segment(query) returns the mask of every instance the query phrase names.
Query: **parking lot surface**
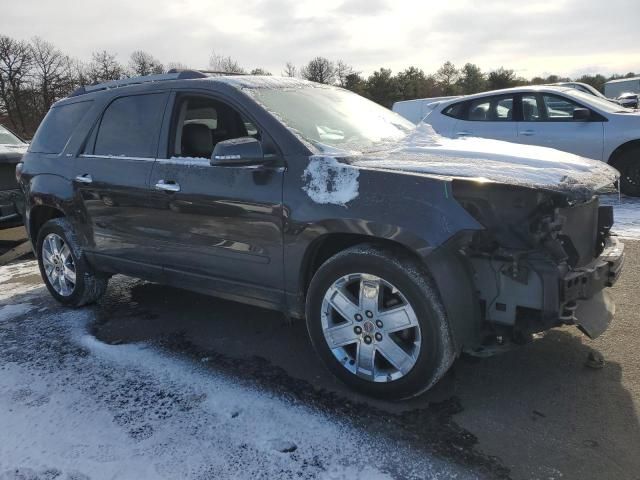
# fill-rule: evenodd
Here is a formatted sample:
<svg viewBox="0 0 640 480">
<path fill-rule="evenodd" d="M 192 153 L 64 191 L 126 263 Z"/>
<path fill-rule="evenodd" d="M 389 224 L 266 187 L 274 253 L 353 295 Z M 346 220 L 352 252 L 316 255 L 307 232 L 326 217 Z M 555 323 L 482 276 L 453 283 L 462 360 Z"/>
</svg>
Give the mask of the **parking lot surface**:
<svg viewBox="0 0 640 480">
<path fill-rule="evenodd" d="M 640 371 L 639 274 L 640 242 L 628 240 L 626 271 L 612 291 L 618 310 L 613 325 L 603 336 L 592 342 L 572 326 L 552 331 L 530 345 L 487 359 L 460 358 L 446 377 L 430 393 L 408 402 L 391 403 L 374 401 L 348 391 L 323 368 L 310 347 L 303 322 L 289 322 L 281 314 L 120 276 L 112 278 L 107 296 L 93 307 L 73 310 L 58 306 L 43 288 L 33 259 L 0 267 L 0 428 L 5 439 L 0 444 L 0 478 L 218 478 L 234 475 L 240 478 L 439 478 L 640 479 Z M 600 352 L 606 360 L 602 370 L 584 366 L 590 352 Z"/>
</svg>

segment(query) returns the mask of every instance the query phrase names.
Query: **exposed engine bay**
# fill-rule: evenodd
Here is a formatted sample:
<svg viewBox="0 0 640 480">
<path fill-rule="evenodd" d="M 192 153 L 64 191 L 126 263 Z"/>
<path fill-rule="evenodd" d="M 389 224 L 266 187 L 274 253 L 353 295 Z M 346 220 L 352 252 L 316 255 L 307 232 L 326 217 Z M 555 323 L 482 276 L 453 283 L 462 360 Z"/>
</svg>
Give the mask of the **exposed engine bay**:
<svg viewBox="0 0 640 480">
<path fill-rule="evenodd" d="M 622 244 L 609 234 L 613 221 L 612 207 L 600 206 L 597 195 L 585 200 L 572 198 L 559 192 L 525 188 L 509 185 L 484 184 L 453 180 L 453 194 L 460 203 L 485 229 L 473 232 L 458 241 L 458 251 L 470 262 L 481 310 L 483 336 L 490 338 L 508 338 L 516 342 L 526 342 L 536 333 L 559 325 L 578 325 L 590 338 L 595 338 L 606 329 L 614 313 L 614 308 L 603 289 L 613 285 L 621 271 L 624 258 Z"/>
</svg>

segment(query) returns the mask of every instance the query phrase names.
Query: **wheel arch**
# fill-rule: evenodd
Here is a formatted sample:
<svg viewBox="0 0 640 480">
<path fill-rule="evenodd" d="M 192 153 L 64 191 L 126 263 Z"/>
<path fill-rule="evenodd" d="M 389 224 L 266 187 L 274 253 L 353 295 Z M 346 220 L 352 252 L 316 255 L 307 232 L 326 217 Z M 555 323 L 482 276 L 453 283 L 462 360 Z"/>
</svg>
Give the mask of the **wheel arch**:
<svg viewBox="0 0 640 480">
<path fill-rule="evenodd" d="M 34 249 L 36 246 L 38 235 L 41 227 L 48 221 L 55 218 L 61 218 L 65 217 L 64 212 L 58 208 L 51 206 L 38 204 L 31 208 L 29 213 L 28 228 L 28 232 Z"/>
<path fill-rule="evenodd" d="M 632 149 L 636 148 L 640 149 L 640 139 L 636 139 L 634 140 L 628 141 L 624 143 L 619 146 L 613 151 L 609 157 L 608 162 L 611 166 L 616 167 L 616 162 L 622 154 Z"/>
<path fill-rule="evenodd" d="M 362 243 L 369 243 L 401 250 L 413 256 L 417 259 L 423 258 L 432 250 L 432 246 L 425 240 L 397 226 L 349 220 L 336 220 L 321 223 L 309 228 L 302 234 L 304 245 L 297 281 L 297 290 L 304 296 L 314 274 L 324 261 L 343 250 Z"/>
<path fill-rule="evenodd" d="M 69 217 L 68 212 L 72 207 L 73 200 L 74 196 L 73 187 L 70 181 L 58 175 L 48 174 L 39 174 L 30 179 L 27 185 L 25 196 L 26 201 L 25 210 L 25 225 L 33 246 L 36 244 L 39 230 L 45 222 L 54 218 Z"/>
<path fill-rule="evenodd" d="M 418 249 L 409 244 L 386 238 L 363 234 L 334 232 L 319 236 L 308 247 L 301 266 L 300 281 L 301 302 L 303 311 L 309 285 L 317 269 L 327 260 L 341 251 L 363 243 L 372 244 L 393 250 L 408 256 L 422 266 L 435 283 L 446 311 L 456 353 L 460 352 L 463 348 L 476 346 L 480 339 L 481 313 L 478 297 L 473 282 L 473 275 L 470 265 L 457 253 L 456 242 L 452 241 L 438 248 Z"/>
</svg>

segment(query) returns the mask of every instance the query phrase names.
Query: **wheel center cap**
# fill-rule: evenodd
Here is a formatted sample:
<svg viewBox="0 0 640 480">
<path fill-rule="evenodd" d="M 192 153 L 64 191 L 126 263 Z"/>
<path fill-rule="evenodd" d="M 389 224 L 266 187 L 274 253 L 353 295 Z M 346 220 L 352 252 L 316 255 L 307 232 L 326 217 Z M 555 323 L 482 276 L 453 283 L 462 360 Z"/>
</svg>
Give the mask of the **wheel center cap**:
<svg viewBox="0 0 640 480">
<path fill-rule="evenodd" d="M 370 321 L 366 321 L 363 326 L 364 331 L 367 333 L 372 333 L 375 329 L 375 328 L 374 324 Z"/>
</svg>

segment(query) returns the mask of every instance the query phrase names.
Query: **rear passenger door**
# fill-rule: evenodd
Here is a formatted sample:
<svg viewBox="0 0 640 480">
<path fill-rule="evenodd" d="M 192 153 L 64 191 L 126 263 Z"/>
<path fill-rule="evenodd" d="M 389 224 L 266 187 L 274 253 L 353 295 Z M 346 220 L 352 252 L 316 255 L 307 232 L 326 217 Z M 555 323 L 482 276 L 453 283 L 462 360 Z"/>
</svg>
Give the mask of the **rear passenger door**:
<svg viewBox="0 0 640 480">
<path fill-rule="evenodd" d="M 604 119 L 597 112 L 591 111 L 591 118 L 587 120 L 574 120 L 573 111 L 577 108 L 586 108 L 564 96 L 548 93 L 530 93 L 521 95 L 522 120 L 518 122 L 518 143 L 542 146 L 561 150 L 597 160 L 602 160 L 604 144 L 604 132 L 603 123 Z"/>
<path fill-rule="evenodd" d="M 513 142 L 517 139 L 517 131 L 516 124 L 513 117 L 514 95 L 497 95 L 495 96 L 484 97 L 471 100 L 466 104 L 466 108 L 462 116 L 457 122 L 454 128 L 453 137 L 477 137 L 494 139 Z"/>
<path fill-rule="evenodd" d="M 83 152 L 77 159 L 74 183 L 81 197 L 93 241 L 89 253 L 97 263 L 107 267 L 116 263 L 117 270 L 147 277 L 160 277 L 161 268 L 149 269 L 143 264 L 153 264 L 158 261 L 157 252 L 148 242 L 148 217 L 156 207 L 149 195 L 149 179 L 157 153 L 159 135 L 169 93 L 165 92 L 119 96 L 108 103 L 88 140 Z"/>
</svg>

